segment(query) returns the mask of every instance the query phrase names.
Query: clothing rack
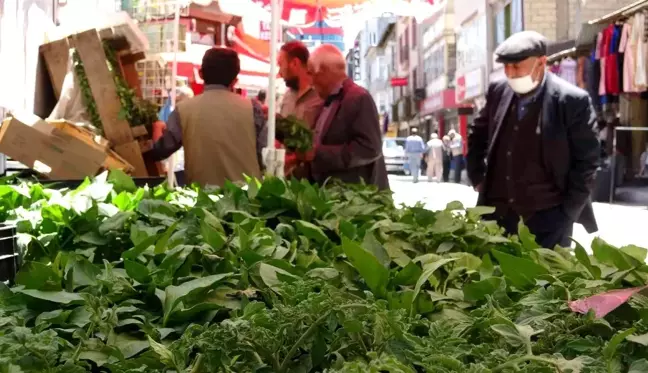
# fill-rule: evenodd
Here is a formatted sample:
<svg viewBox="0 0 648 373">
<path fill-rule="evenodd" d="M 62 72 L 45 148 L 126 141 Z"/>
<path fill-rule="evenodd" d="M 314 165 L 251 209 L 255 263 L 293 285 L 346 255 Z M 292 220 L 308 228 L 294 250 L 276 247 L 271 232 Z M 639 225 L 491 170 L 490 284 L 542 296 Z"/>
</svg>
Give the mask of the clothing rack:
<svg viewBox="0 0 648 373">
<path fill-rule="evenodd" d="M 648 7 L 648 0 L 640 0 L 633 3 L 623 7 L 614 12 L 594 20 L 588 22 L 589 25 L 600 24 L 608 24 L 633 14 Z"/>
<path fill-rule="evenodd" d="M 576 47 L 573 47 L 556 53 L 547 57 L 547 60 L 549 64 L 556 62 L 558 62 L 567 57 L 573 57 L 576 55 L 577 51 Z"/>
</svg>

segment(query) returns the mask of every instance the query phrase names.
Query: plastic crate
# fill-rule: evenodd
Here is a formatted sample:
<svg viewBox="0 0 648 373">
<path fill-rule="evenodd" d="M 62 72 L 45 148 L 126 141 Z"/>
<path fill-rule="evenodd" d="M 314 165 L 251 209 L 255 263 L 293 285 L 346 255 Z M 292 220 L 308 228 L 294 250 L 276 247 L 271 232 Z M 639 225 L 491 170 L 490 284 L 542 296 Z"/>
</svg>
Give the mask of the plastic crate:
<svg viewBox="0 0 648 373">
<path fill-rule="evenodd" d="M 20 265 L 20 254 L 17 246 L 16 229 L 14 225 L 0 224 L 0 281 L 1 281 L 7 284 L 13 283 L 14 278 Z"/>
</svg>

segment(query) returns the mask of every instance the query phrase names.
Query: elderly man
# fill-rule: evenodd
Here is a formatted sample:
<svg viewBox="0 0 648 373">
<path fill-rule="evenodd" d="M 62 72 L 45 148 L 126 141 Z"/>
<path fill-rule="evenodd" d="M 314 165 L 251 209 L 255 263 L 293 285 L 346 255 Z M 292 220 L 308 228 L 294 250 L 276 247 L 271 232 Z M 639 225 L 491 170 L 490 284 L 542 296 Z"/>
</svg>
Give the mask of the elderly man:
<svg viewBox="0 0 648 373">
<path fill-rule="evenodd" d="M 431 138 L 426 147 L 427 162 L 428 166 L 427 171 L 428 181 L 431 182 L 435 180 L 438 182 L 442 181 L 444 144 L 436 132 L 431 135 Z"/>
<path fill-rule="evenodd" d="M 410 171 L 413 177 L 413 182 L 418 183 L 421 172 L 421 165 L 423 156 L 426 148 L 425 143 L 422 138 L 418 134 L 418 129 L 413 127 L 410 131 L 410 135 L 406 139 L 405 146 L 405 150 L 408 161 Z"/>
<path fill-rule="evenodd" d="M 346 76 L 346 60 L 338 48 L 328 43 L 318 47 L 311 55 L 308 64 L 308 70 L 311 76 L 315 90 L 324 101 L 324 106 L 316 120 L 315 126 L 314 151 L 305 159 L 310 162 L 311 178 L 318 183 L 322 183 L 330 177 L 350 183 L 364 182 L 375 185 L 380 189 L 388 189 L 389 187 L 385 163 L 382 154 L 382 139 L 377 108 L 370 93 L 354 83 Z"/>
<path fill-rule="evenodd" d="M 590 233 L 597 230 L 590 199 L 600 149 L 594 131 L 596 116 L 587 92 L 546 71 L 547 57 L 547 42 L 543 36 L 534 31 L 525 31 L 513 35 L 498 47 L 495 53 L 498 61 L 505 65 L 506 80 L 491 83 L 487 95 L 487 103 L 471 125 L 468 143 L 468 173 L 473 184 L 480 193 L 479 204 L 493 206 L 497 209 L 492 217 L 511 234 L 517 233 L 518 222 L 521 217 L 542 247 L 569 246 L 574 222 L 581 222 Z"/>
<path fill-rule="evenodd" d="M 204 94 L 180 102 L 170 116 L 164 134 L 144 156 L 147 160 L 158 161 L 168 157 L 183 146 L 185 154 L 185 174 L 187 183 L 197 183 L 201 185 L 215 185 L 222 186 L 226 180 L 235 181 L 244 180 L 244 175 L 261 178 L 261 150 L 267 138 L 264 118 L 262 109 L 258 103 L 234 93 L 233 89 L 240 71 L 240 61 L 237 52 L 224 48 L 212 48 L 206 52 L 203 58 L 200 74 L 205 83 Z"/>
</svg>

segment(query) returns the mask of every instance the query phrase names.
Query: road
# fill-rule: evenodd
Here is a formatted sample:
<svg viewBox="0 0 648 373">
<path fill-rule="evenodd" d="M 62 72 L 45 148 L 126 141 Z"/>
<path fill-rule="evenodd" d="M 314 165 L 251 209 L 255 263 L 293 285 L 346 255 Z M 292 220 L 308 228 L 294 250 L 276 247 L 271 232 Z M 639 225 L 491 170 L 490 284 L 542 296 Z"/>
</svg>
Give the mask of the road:
<svg viewBox="0 0 648 373">
<path fill-rule="evenodd" d="M 581 225 L 576 224 L 574 228 L 574 239 L 588 249 L 593 238 L 600 237 L 609 243 L 618 247 L 632 244 L 643 247 L 648 248 L 648 207 L 641 207 L 614 205 L 599 203 L 594 203 L 594 209 L 600 230 L 594 234 L 588 234 Z M 394 192 L 394 198 L 397 204 L 412 205 L 419 201 L 424 202 L 427 208 L 434 210 L 444 209 L 448 202 L 459 201 L 466 207 L 473 207 L 477 199 L 477 193 L 467 186 L 449 183 L 431 183 L 424 181 L 414 184 L 410 177 L 391 175 L 390 180 L 391 188 Z"/>
</svg>

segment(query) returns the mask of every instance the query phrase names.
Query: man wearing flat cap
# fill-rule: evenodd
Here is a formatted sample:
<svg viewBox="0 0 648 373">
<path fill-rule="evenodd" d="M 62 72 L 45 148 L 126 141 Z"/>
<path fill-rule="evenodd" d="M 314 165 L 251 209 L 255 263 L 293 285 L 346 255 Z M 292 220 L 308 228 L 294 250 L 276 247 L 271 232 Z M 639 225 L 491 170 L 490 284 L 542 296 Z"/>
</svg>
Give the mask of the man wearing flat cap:
<svg viewBox="0 0 648 373">
<path fill-rule="evenodd" d="M 495 51 L 497 61 L 504 64 L 506 80 L 492 82 L 488 89 L 486 103 L 471 125 L 468 138 L 467 168 L 470 179 L 479 194 L 478 205 L 495 206 L 495 213 L 486 219 L 495 220 L 510 234 L 516 234 L 520 218 L 535 236 L 538 244 L 546 248 L 553 248 L 557 245 L 569 247 L 574 222 L 582 223 L 589 233 L 598 230 L 590 200 L 590 196 L 599 159 L 599 146 L 594 130 L 596 118 L 590 98 L 586 92 L 547 71 L 547 40 L 535 31 L 524 31 L 513 35 L 501 44 Z"/>
</svg>

